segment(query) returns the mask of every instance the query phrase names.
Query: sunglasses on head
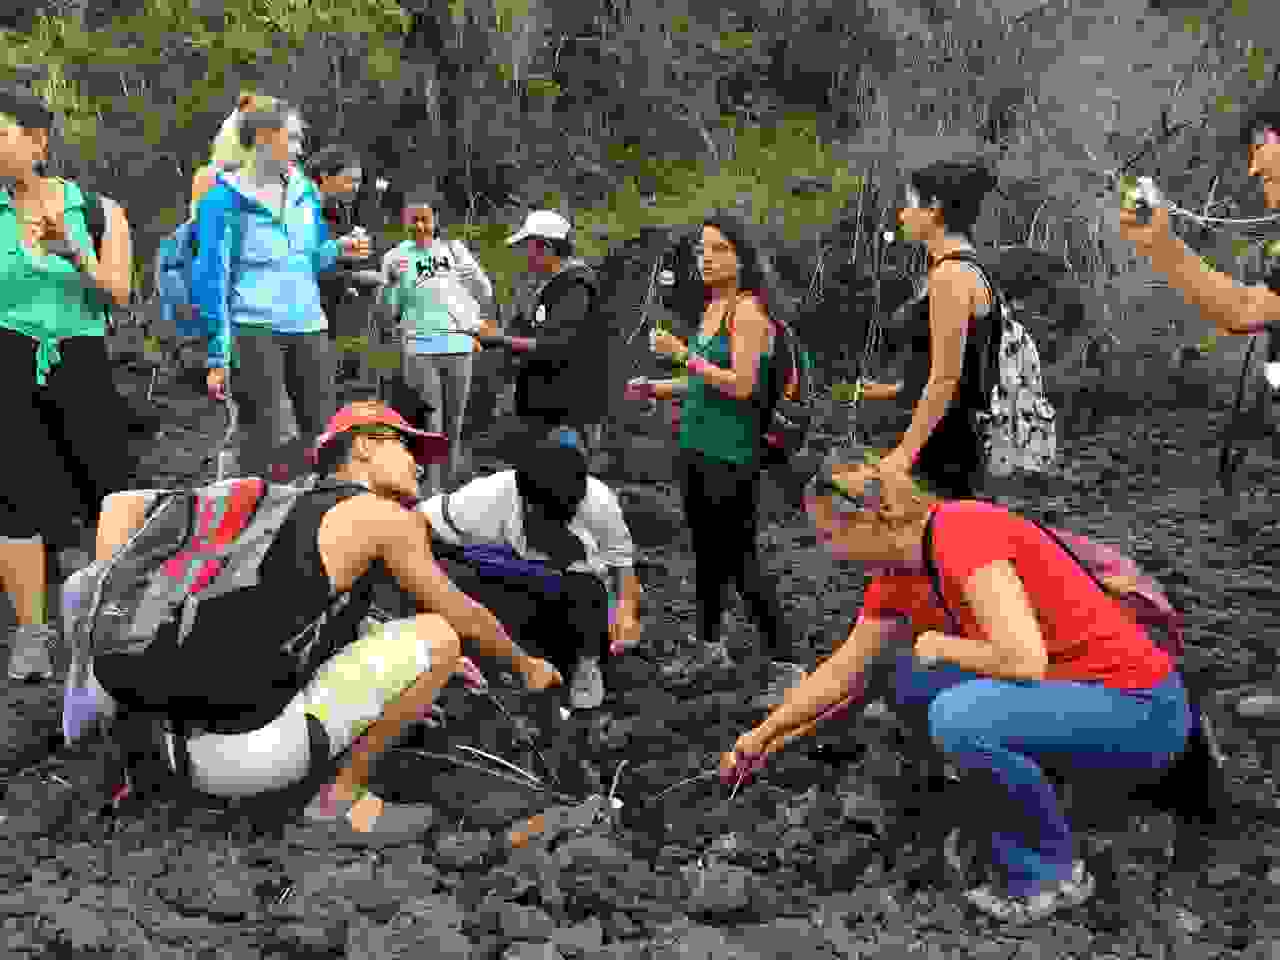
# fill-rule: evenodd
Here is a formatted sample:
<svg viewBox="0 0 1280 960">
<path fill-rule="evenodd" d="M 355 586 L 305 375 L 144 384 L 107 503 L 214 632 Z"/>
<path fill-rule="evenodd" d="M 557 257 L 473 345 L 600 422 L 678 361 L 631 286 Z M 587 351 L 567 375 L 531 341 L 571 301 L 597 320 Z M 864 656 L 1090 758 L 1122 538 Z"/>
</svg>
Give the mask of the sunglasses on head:
<svg viewBox="0 0 1280 960">
<path fill-rule="evenodd" d="M 878 510 L 881 504 L 882 490 L 882 480 L 875 476 L 868 477 L 861 492 L 852 491 L 837 480 L 834 475 L 834 464 L 825 464 L 805 486 L 803 493 L 806 500 L 813 500 L 833 494 L 833 506 L 838 513 L 843 515 Z"/>
</svg>

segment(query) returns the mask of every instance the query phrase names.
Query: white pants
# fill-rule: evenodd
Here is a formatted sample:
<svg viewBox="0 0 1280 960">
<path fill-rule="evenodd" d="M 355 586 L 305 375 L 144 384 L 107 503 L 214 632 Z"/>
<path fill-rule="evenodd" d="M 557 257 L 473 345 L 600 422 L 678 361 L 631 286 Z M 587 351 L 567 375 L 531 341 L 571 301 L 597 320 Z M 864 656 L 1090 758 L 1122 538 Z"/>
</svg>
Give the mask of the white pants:
<svg viewBox="0 0 1280 960">
<path fill-rule="evenodd" d="M 212 796 L 241 797 L 282 789 L 302 780 L 310 770 L 310 741 L 307 728 L 308 714 L 321 722 L 329 737 L 331 758 L 340 755 L 380 717 L 388 705 L 413 686 L 432 666 L 430 639 L 418 636 L 417 619 L 397 620 L 382 624 L 367 618 L 362 624 L 359 638 L 324 664 L 306 688 L 298 693 L 274 722 L 244 734 L 199 734 L 187 740 L 194 788 Z M 90 672 L 90 683 L 109 717 L 117 707 Z"/>
</svg>

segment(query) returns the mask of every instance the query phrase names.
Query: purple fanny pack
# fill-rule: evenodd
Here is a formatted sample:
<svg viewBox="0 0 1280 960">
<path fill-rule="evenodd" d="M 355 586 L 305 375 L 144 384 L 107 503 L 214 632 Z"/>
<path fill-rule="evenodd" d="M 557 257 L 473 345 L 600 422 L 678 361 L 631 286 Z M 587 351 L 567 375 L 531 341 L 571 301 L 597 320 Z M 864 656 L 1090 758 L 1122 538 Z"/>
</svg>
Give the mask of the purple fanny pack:
<svg viewBox="0 0 1280 960">
<path fill-rule="evenodd" d="M 462 547 L 463 562 L 477 570 L 483 577 L 499 579 L 531 579 L 540 581 L 544 588 L 551 591 L 558 590 L 561 582 L 561 574 L 544 563 L 520 557 L 510 546 L 503 544 L 478 543 Z M 609 589 L 609 622 L 613 623 L 616 616 L 616 595 Z"/>
</svg>

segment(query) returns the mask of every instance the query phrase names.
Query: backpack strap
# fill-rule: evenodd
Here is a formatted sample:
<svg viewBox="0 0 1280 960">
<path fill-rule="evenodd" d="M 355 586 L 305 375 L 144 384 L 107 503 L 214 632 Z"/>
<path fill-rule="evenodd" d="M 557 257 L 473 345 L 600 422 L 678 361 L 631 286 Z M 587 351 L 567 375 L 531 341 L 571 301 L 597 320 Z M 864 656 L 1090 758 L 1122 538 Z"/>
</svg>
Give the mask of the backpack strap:
<svg viewBox="0 0 1280 960">
<path fill-rule="evenodd" d="M 1111 594 L 1093 571 L 1087 566 L 1061 537 L 1052 529 L 1032 518 L 1031 522 L 1045 534 L 1065 552 L 1080 568 L 1085 571 L 1102 592 L 1110 598 L 1113 598 Z"/>
<path fill-rule="evenodd" d="M 992 386 L 991 378 L 998 366 L 998 355 L 1007 307 L 1007 303 L 998 285 L 993 282 L 987 269 L 973 249 L 961 249 L 945 255 L 930 263 L 930 270 L 947 261 L 958 261 L 968 263 L 975 267 L 991 296 L 991 307 L 986 318 L 986 340 L 978 354 L 982 362 L 978 371 L 978 387 L 985 403 Z"/>
<path fill-rule="evenodd" d="M 958 634 L 961 628 L 958 620 L 947 604 L 942 592 L 939 572 L 933 558 L 933 526 L 939 510 L 935 509 L 930 515 L 926 523 L 923 539 L 923 560 L 930 579 L 932 591 L 937 602 L 944 612 L 953 630 Z"/>
<path fill-rule="evenodd" d="M 86 226 L 94 247 L 95 254 L 100 260 L 101 256 L 102 245 L 106 230 L 106 212 L 102 195 L 95 192 L 81 189 L 84 202 L 84 215 Z"/>
</svg>

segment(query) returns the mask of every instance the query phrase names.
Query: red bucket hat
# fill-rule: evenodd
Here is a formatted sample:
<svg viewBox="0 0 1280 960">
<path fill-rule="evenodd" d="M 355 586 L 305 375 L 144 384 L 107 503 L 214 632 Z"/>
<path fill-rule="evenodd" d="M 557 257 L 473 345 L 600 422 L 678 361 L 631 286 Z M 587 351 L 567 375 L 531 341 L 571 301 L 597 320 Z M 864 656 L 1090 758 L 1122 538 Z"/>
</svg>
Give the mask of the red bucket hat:
<svg viewBox="0 0 1280 960">
<path fill-rule="evenodd" d="M 399 413 L 379 400 L 363 400 L 351 403 L 341 409 L 330 419 L 324 431 L 309 452 L 309 458 L 313 464 L 317 461 L 320 450 L 336 436 L 355 428 L 384 426 L 393 429 L 405 437 L 417 463 L 422 466 L 443 461 L 448 457 L 449 441 L 445 434 L 422 431 L 411 426 Z"/>
</svg>

